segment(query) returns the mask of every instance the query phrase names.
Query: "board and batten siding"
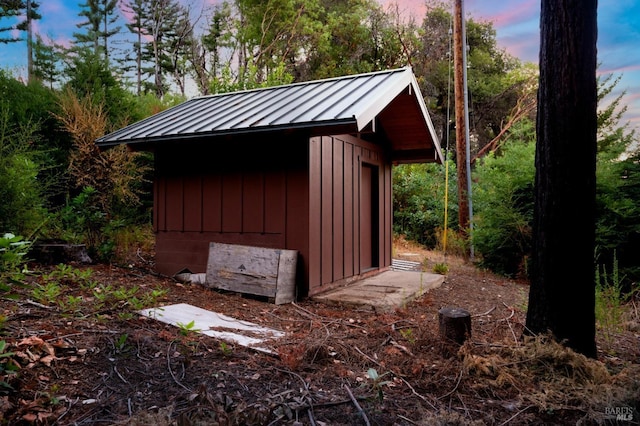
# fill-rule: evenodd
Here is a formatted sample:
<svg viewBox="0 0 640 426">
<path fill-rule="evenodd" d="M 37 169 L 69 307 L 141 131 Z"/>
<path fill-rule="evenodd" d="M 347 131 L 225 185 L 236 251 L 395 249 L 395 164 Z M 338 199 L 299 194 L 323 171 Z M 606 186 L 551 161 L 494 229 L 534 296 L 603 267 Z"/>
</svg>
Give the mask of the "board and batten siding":
<svg viewBox="0 0 640 426">
<path fill-rule="evenodd" d="M 306 167 L 306 149 L 302 161 L 303 167 L 283 167 L 281 155 L 265 152 L 259 157 L 261 161 L 230 161 L 230 158 L 243 159 L 241 150 L 235 150 L 232 157 L 192 157 L 187 161 L 173 151 L 156 152 L 156 176 L 154 180 L 154 229 L 156 233 L 156 263 L 161 274 L 172 275 L 186 268 L 197 274 L 206 270 L 210 242 L 300 250 L 308 246 L 307 229 L 308 212 L 306 203 L 308 187 L 308 175 Z"/>
<path fill-rule="evenodd" d="M 348 135 L 312 137 L 309 143 L 309 294 L 313 295 L 362 276 L 369 269 L 382 269 L 391 265 L 392 230 L 391 193 L 392 186 L 391 165 L 385 160 L 383 150 L 378 146 Z M 371 178 L 378 180 L 369 185 L 376 189 L 375 202 L 371 214 L 378 227 L 370 241 L 376 244 L 372 252 L 376 254 L 369 268 L 362 264 L 361 242 L 363 237 L 361 228 L 362 212 L 362 167 L 368 167 L 378 172 Z"/>
</svg>

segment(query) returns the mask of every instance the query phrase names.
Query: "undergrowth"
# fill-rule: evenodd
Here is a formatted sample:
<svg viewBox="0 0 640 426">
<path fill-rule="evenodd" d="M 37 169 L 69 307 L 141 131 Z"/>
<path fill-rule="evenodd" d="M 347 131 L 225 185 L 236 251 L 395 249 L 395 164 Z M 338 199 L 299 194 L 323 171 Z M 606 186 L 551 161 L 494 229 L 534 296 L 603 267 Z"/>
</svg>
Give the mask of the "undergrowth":
<svg viewBox="0 0 640 426">
<path fill-rule="evenodd" d="M 469 343 L 462 346 L 458 354 L 462 358 L 463 372 L 474 381 L 474 390 L 493 394 L 505 389 L 518 389 L 521 399 L 517 404 L 522 409 L 537 414 L 551 415 L 573 406 L 582 413 L 584 424 L 599 424 L 612 420 L 607 411 L 612 407 L 627 407 L 634 408 L 640 394 L 640 366 L 633 364 L 615 374 L 610 372 L 602 362 L 581 355 L 546 336 L 526 337 L 521 345 L 475 347 Z"/>
</svg>

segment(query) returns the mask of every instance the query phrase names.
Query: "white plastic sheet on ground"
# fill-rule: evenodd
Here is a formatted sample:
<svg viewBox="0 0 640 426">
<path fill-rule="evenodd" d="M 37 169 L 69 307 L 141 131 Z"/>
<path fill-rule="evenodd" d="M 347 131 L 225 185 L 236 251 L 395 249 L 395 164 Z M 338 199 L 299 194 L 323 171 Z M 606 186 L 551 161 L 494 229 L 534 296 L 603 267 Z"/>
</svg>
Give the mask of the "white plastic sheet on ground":
<svg viewBox="0 0 640 426">
<path fill-rule="evenodd" d="M 283 337 L 284 333 L 280 331 L 237 319 L 221 314 L 203 309 L 189 304 L 182 303 L 138 311 L 141 315 L 191 331 L 200 333 L 232 343 L 237 344 L 265 353 L 274 354 L 274 350 L 268 344 L 275 339 Z"/>
</svg>

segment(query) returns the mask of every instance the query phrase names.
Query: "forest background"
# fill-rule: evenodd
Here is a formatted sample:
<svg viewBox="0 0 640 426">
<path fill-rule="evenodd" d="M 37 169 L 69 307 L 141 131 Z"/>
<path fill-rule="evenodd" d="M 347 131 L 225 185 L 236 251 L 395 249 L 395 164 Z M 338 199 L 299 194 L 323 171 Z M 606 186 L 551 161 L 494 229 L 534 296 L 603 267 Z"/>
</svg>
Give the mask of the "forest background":
<svg viewBox="0 0 640 426">
<path fill-rule="evenodd" d="M 100 152 L 93 142 L 100 136 L 185 100 L 190 89 L 204 95 L 408 66 L 414 70 L 446 156 L 445 165 L 421 164 L 398 166 L 394 169 L 394 231 L 430 248 L 465 255 L 473 245 L 476 263 L 503 275 L 526 277 L 530 254 L 533 207 L 537 66 L 516 59 L 498 47 L 493 23 L 467 19 L 467 28 L 473 206 L 473 233 L 468 239 L 456 224 L 457 208 L 452 93 L 451 8 L 448 3 L 429 1 L 420 22 L 403 19 L 398 8 L 383 9 L 377 1 L 277 0 L 266 1 L 237 0 L 218 4 L 211 15 L 195 17 L 176 0 L 87 0 L 81 7 L 82 21 L 70 46 L 60 46 L 33 33 L 33 22 L 40 19 L 38 2 L 15 0 L 0 3 L 0 37 L 3 43 L 23 43 L 29 59 L 27 82 L 7 70 L 0 71 L 0 235 L 7 233 L 3 241 L 61 240 L 88 245 L 92 257 L 103 262 L 121 262 L 133 246 L 153 250 L 151 222 L 153 159 L 150 153 L 128 153 L 124 147 Z M 594 273 L 605 278 L 615 270 L 620 291 L 628 295 L 638 288 L 640 240 L 640 168 L 636 134 L 621 119 L 626 109 L 624 93 L 599 106 L 597 185 L 597 249 L 594 255 Z M 610 99 L 622 76 L 611 74 L 599 77 L 599 100 Z M 195 32 L 196 19 L 208 22 L 205 33 Z M 11 269 L 10 258 L 4 251 L 1 273 Z M 16 30 L 22 34 L 21 40 L 12 38 Z"/>
</svg>

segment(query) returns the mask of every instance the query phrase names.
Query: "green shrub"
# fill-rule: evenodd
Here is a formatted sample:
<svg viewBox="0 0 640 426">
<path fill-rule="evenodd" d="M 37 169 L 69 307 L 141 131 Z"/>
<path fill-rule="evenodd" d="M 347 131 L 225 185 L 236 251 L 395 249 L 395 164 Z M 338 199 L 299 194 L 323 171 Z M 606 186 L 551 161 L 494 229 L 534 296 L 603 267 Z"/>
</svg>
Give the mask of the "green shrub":
<svg viewBox="0 0 640 426">
<path fill-rule="evenodd" d="M 598 266 L 595 277 L 596 281 L 596 299 L 595 308 L 596 322 L 599 328 L 602 332 L 607 343 L 611 343 L 615 333 L 620 332 L 622 327 L 624 308 L 624 296 L 622 290 L 617 260 L 614 255 L 613 265 L 611 274 L 608 274 L 605 266 Z"/>
<path fill-rule="evenodd" d="M 28 123 L 18 129 L 10 123 L 8 106 L 4 102 L 0 102 L 0 201 L 0 232 L 15 231 L 22 233 L 31 233 L 43 222 L 46 215 L 43 199 L 41 192 L 42 182 L 37 178 L 41 168 L 39 160 L 39 153 L 33 150 L 32 145 L 36 136 L 37 126 Z"/>
<path fill-rule="evenodd" d="M 24 241 L 23 237 L 9 233 L 5 233 L 0 239 L 0 292 L 8 292 L 10 289 L 10 284 L 16 282 L 20 275 L 22 266 L 26 260 L 25 257 L 30 246 L 29 242 Z"/>
<path fill-rule="evenodd" d="M 442 165 L 432 164 L 408 164 L 395 167 L 393 173 L 393 212 L 394 218 L 393 225 L 395 234 L 405 235 L 407 239 L 417 242 L 429 248 L 436 248 L 440 242 L 440 235 L 444 226 L 445 196 L 445 169 Z M 448 228 L 457 228 L 456 220 L 458 211 L 455 187 L 456 187 L 455 166 L 451 163 L 449 167 L 450 173 L 449 179 L 448 216 Z"/>
<path fill-rule="evenodd" d="M 527 261 L 531 248 L 535 169 L 534 163 L 535 151 L 533 123 L 527 121 L 519 124 L 513 129 L 511 135 L 498 154 L 491 153 L 477 165 L 474 176 L 476 183 L 473 188 L 474 210 L 474 222 L 473 243 L 482 265 L 496 272 L 507 275 L 526 274 Z"/>
</svg>

